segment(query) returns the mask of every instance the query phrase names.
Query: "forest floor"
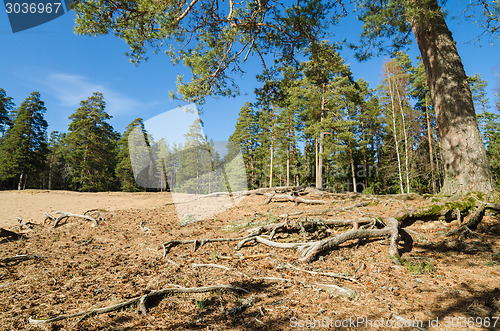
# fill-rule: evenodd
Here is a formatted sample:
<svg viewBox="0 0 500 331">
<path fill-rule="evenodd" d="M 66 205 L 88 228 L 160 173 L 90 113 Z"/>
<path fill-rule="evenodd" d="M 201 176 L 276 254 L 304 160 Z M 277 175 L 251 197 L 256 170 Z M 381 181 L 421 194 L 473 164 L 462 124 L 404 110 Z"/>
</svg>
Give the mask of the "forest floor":
<svg viewBox="0 0 500 331">
<path fill-rule="evenodd" d="M 476 232 L 481 236 L 458 241 L 456 237 L 445 237 L 444 233 L 457 227 L 457 220 L 449 223 L 441 220 L 417 221 L 409 226 L 414 242 L 412 250 L 401 255 L 401 266 L 388 258 L 389 239 L 349 241 L 310 263 L 300 262 L 294 249 L 273 248 L 257 243 L 246 243 L 238 252 L 234 249 L 236 242 L 206 243 L 194 251 L 192 245 L 176 245 L 164 254 L 161 244 L 172 239 L 195 239 L 245 236 L 252 228 L 282 220 L 279 215 L 320 214 L 322 218 L 349 219 L 363 217 L 389 218 L 404 209 L 431 205 L 437 198 L 417 196 L 379 197 L 352 194 L 323 196 L 308 195 L 307 199 L 321 199 L 328 202 L 322 206 L 273 201 L 265 205 L 266 196 L 249 195 L 237 205 L 206 220 L 182 226 L 169 193 L 83 193 L 27 190 L 22 192 L 0 192 L 0 227 L 25 234 L 23 239 L 0 238 L 0 259 L 24 254 L 37 255 L 42 258 L 0 264 L 0 330 L 158 330 L 162 329 L 221 330 L 274 330 L 335 328 L 341 330 L 378 329 L 439 330 L 476 330 L 500 328 L 500 216 L 486 213 Z M 248 292 L 214 291 L 203 293 L 175 293 L 148 301 L 146 316 L 134 305 L 110 312 L 66 319 L 38 326 L 29 323 L 29 318 L 42 319 L 110 306 L 160 289 L 182 287 L 191 288 L 225 284 L 241 288 Z M 55 228 L 44 222 L 45 215 L 59 210 L 79 214 L 94 208 L 104 209 L 98 225 L 79 218 L 68 218 Z M 277 233 L 274 241 L 293 242 L 320 239 L 343 232 L 345 228 L 325 228 L 319 232 Z M 17 228 L 17 218 L 44 226 L 34 226 L 32 231 Z M 346 289 L 347 296 L 335 286 Z M 353 206 L 365 200 L 367 205 Z M 343 277 L 332 277 L 332 272 Z"/>
</svg>

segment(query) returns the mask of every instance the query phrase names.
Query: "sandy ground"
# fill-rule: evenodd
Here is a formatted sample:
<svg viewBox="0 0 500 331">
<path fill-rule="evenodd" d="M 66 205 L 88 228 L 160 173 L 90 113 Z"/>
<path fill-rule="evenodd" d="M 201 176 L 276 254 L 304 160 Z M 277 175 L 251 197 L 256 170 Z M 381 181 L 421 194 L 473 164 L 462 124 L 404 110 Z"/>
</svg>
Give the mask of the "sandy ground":
<svg viewBox="0 0 500 331">
<path fill-rule="evenodd" d="M 324 198 L 326 205 L 296 205 L 290 202 L 272 202 L 265 205 L 266 196 L 248 196 L 243 202 L 201 222 L 182 223 L 168 193 L 90 193 L 26 191 L 22 192 L 0 192 L 2 226 L 13 231 L 21 231 L 25 237 L 17 240 L 0 237 L 0 330 L 320 330 L 326 325 L 337 330 L 417 330 L 403 325 L 410 323 L 429 331 L 454 330 L 492 330 L 500 328 L 500 216 L 486 216 L 477 230 L 477 236 L 461 241 L 443 235 L 457 224 L 438 221 L 416 222 L 407 228 L 413 231 L 413 249 L 402 254 L 403 264 L 398 265 L 388 258 L 389 240 L 351 240 L 310 263 L 299 262 L 299 253 L 291 249 L 272 248 L 252 242 L 235 251 L 236 242 L 197 243 L 195 251 L 192 244 L 171 247 L 164 257 L 161 244 L 169 240 L 240 237 L 256 227 L 282 221 L 287 213 L 290 224 L 315 213 L 323 218 L 352 219 L 363 217 L 379 217 L 384 220 L 403 209 L 431 205 L 433 197 L 404 200 L 393 197 L 375 199 L 365 196 L 340 195 Z M 174 287 L 200 287 L 221 284 L 244 288 L 245 293 L 215 292 L 170 295 L 147 301 L 147 315 L 142 315 L 136 305 L 108 313 L 75 317 L 40 326 L 29 324 L 29 318 L 43 319 L 111 306 L 154 291 Z M 60 210 L 77 213 L 95 208 L 107 209 L 98 225 L 76 218 L 67 219 L 55 228 L 43 223 L 44 213 Z M 341 234 L 348 228 L 320 228 L 313 232 L 278 232 L 273 240 L 284 243 L 319 240 Z M 32 260 L 4 263 L 1 259 L 25 254 L 40 256 Z M 35 223 L 31 231 L 17 228 L 16 216 Z M 339 295 L 334 286 L 355 291 L 351 296 Z M 209 200 L 198 199 L 193 202 L 201 209 L 211 204 Z M 325 275 L 331 273 L 355 279 L 355 281 Z M 357 208 L 347 208 L 364 201 L 369 203 Z M 363 322 L 353 327 L 353 320 Z"/>
<path fill-rule="evenodd" d="M 137 209 L 153 209 L 162 206 L 172 201 L 172 197 L 170 193 L 166 192 L 162 193 L 136 193 L 114 192 L 83 193 L 67 191 L 27 190 L 23 191 L 0 191 L 0 227 L 8 227 L 17 224 L 17 217 L 21 217 L 25 221 L 39 222 L 44 220 L 46 213 L 53 213 L 57 211 L 65 211 L 75 213 L 82 213 L 88 210 L 95 209 L 102 209 L 110 211 Z"/>
</svg>

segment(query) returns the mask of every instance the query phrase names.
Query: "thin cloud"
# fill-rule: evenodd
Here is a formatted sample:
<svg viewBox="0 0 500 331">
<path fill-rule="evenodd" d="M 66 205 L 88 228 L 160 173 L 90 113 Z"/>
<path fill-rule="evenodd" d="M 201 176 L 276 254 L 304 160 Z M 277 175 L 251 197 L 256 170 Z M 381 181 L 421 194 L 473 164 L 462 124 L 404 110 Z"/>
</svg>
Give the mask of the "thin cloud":
<svg viewBox="0 0 500 331">
<path fill-rule="evenodd" d="M 83 76 L 64 73 L 51 73 L 46 79 L 45 85 L 54 92 L 54 96 L 61 106 L 68 107 L 77 108 L 82 100 L 85 100 L 95 92 L 100 92 L 104 95 L 104 99 L 106 103 L 106 111 L 113 116 L 135 113 L 143 109 L 146 105 L 137 100 L 131 98 L 120 92 L 116 91 L 101 84 L 93 83 Z"/>
</svg>

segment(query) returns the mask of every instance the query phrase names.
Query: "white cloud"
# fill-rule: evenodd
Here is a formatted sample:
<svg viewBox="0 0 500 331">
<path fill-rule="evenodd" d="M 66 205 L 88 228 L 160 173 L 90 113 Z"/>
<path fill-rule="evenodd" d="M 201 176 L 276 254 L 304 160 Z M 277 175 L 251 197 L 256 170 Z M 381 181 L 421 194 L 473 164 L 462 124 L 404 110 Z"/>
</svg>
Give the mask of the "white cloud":
<svg viewBox="0 0 500 331">
<path fill-rule="evenodd" d="M 104 85 L 92 82 L 84 76 L 61 73 L 52 73 L 46 77 L 45 85 L 54 92 L 54 96 L 61 106 L 68 107 L 77 108 L 82 100 L 86 100 L 95 92 L 100 92 L 104 95 L 104 99 L 106 103 L 106 111 L 113 116 L 126 114 L 137 113 L 143 109 L 146 105 L 135 99 L 131 98 L 124 94 L 114 90 Z"/>
</svg>

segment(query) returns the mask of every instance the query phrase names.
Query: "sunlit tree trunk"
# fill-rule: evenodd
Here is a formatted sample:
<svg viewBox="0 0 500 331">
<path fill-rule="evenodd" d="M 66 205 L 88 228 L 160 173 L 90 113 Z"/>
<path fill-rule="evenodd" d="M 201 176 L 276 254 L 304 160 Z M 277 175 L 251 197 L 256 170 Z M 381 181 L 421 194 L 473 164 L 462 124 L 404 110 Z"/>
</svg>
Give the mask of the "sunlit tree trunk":
<svg viewBox="0 0 500 331">
<path fill-rule="evenodd" d="M 429 153 L 431 169 L 432 183 L 433 194 L 437 193 L 436 183 L 434 158 L 432 145 L 431 132 L 430 126 L 429 111 L 427 96 L 427 92 L 424 97 L 425 99 L 426 114 L 427 130 L 429 149 Z"/>
<path fill-rule="evenodd" d="M 392 116 L 393 128 L 393 134 L 395 143 L 395 147 L 397 156 L 398 169 L 400 185 L 400 188 L 402 195 L 404 192 L 402 174 L 401 168 L 401 164 L 399 151 L 399 147 L 396 129 L 395 111 L 394 102 L 394 96 L 392 88 L 392 83 L 389 76 L 388 77 L 388 82 L 389 90 L 391 101 Z"/>
<path fill-rule="evenodd" d="M 402 119 L 404 138 L 405 147 L 404 145 L 405 153 L 405 165 L 406 185 L 407 193 L 410 193 L 409 171 L 408 164 L 408 140 L 406 126 L 405 115 L 403 109 L 403 101 L 401 98 L 399 91 L 399 87 L 395 85 L 395 87 L 399 101 L 399 106 Z"/>
<path fill-rule="evenodd" d="M 471 90 L 455 43 L 447 26 L 442 12 L 436 0 L 414 0 L 410 1 L 417 13 L 414 17 L 410 17 L 410 22 L 426 69 L 427 79 L 435 111 L 439 138 L 441 142 L 445 176 L 441 192 L 445 194 L 467 193 L 471 191 L 490 192 L 495 190 L 494 183 L 484 144 L 481 137 L 476 119 Z"/>
</svg>

